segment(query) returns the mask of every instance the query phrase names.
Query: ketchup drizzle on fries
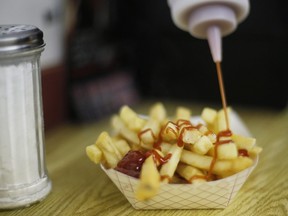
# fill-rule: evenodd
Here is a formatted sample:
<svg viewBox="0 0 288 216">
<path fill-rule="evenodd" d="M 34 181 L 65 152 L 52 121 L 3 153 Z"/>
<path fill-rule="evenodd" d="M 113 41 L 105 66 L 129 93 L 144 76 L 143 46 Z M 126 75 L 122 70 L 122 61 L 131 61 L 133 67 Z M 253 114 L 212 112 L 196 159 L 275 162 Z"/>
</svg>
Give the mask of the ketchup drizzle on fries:
<svg viewBox="0 0 288 216">
<path fill-rule="evenodd" d="M 162 165 L 168 162 L 172 155 L 171 153 L 170 155 L 170 153 L 163 157 L 155 150 L 154 149 L 147 152 L 146 153 L 145 155 L 147 159 L 150 155 L 153 155 L 154 162 L 157 164 Z"/>
<path fill-rule="evenodd" d="M 182 141 L 183 135 L 186 130 L 191 130 L 196 129 L 198 130 L 204 125 L 200 124 L 195 125 L 197 126 L 192 125 L 190 121 L 189 120 L 179 119 L 176 123 L 169 121 L 162 127 L 158 136 L 159 137 L 156 136 L 150 128 L 146 129 L 141 131 L 137 134 L 140 142 L 141 142 L 141 138 L 143 134 L 150 132 L 152 135 L 155 141 L 153 145 L 153 148 L 156 149 L 161 150 L 161 148 L 160 146 L 163 140 L 162 135 L 166 130 L 167 134 L 169 131 L 173 133 L 177 139 L 177 144 L 179 147 L 183 147 L 184 146 L 184 142 Z M 214 132 L 208 131 L 204 134 L 206 135 L 211 134 Z M 167 125 L 172 124 L 174 127 L 175 125 L 176 130 L 170 126 Z M 178 134 L 179 129 L 181 129 L 180 133 Z"/>
<path fill-rule="evenodd" d="M 155 140 L 156 140 L 154 144 L 153 145 L 153 150 L 148 151 L 145 156 L 146 156 L 146 158 L 152 154 L 156 164 L 157 162 L 161 165 L 168 162 L 169 159 L 171 158 L 172 154 L 168 154 L 164 157 L 161 157 L 158 152 L 154 149 L 157 149 L 161 151 L 161 147 L 160 146 L 163 140 L 162 135 L 162 134 L 166 129 L 166 131 L 170 131 L 175 134 L 176 137 L 177 135 L 177 144 L 179 147 L 183 147 L 184 145 L 183 139 L 183 135 L 186 130 L 191 130 L 195 129 L 199 130 L 203 125 L 202 124 L 192 125 L 192 124 L 189 120 L 179 119 L 176 123 L 169 121 L 163 126 L 162 126 L 159 134 L 157 138 L 156 136 L 150 128 L 143 130 L 138 133 L 138 137 L 141 143 L 141 136 L 146 133 L 150 132 Z M 226 131 L 222 131 L 217 134 L 217 140 L 215 144 L 215 150 L 212 162 L 211 163 L 208 173 L 205 176 L 195 175 L 188 181 L 191 182 L 195 179 L 203 179 L 210 180 L 212 176 L 212 172 L 216 162 L 217 158 L 217 150 L 219 145 L 224 144 L 231 142 L 231 139 L 225 140 L 220 140 L 221 137 L 231 137 L 233 133 L 229 130 L 224 130 Z M 209 130 L 204 135 L 213 134 L 213 132 Z M 176 130 L 170 126 L 167 125 L 171 124 L 175 126 Z M 242 155 L 246 155 L 244 151 L 243 150 Z M 181 129 L 181 130 L 178 136 L 178 130 Z M 161 178 L 166 178 L 165 176 Z"/>
<path fill-rule="evenodd" d="M 157 138 L 155 134 L 153 132 L 151 128 L 146 128 L 148 129 L 143 130 L 138 133 L 138 137 L 140 141 L 141 140 L 141 136 L 146 133 L 149 132 L 151 133 L 154 139 L 156 139 Z"/>
<path fill-rule="evenodd" d="M 220 131 L 217 135 L 217 140 L 215 144 L 214 154 L 212 162 L 211 162 L 209 170 L 207 176 L 207 180 L 209 180 L 212 174 L 213 169 L 215 165 L 218 155 L 218 146 L 222 144 L 226 144 L 232 141 L 231 140 L 231 139 L 224 140 L 220 141 L 221 137 L 230 137 L 232 136 L 232 132 L 230 130 L 226 130 L 224 131 Z"/>
</svg>

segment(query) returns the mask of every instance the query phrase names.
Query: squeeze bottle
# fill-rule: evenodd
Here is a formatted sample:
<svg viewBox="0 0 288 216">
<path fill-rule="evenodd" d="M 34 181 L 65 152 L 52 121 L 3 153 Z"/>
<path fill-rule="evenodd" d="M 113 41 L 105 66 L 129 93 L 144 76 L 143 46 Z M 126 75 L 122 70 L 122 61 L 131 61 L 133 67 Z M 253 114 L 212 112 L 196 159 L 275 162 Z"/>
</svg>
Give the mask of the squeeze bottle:
<svg viewBox="0 0 288 216">
<path fill-rule="evenodd" d="M 208 41 L 213 60 L 215 62 L 222 62 L 222 37 L 228 35 L 236 30 L 238 23 L 242 22 L 248 15 L 249 11 L 249 0 L 168 0 L 168 4 L 170 7 L 173 23 L 179 28 L 185 31 L 188 31 L 193 36 L 200 39 L 208 39 Z"/>
</svg>

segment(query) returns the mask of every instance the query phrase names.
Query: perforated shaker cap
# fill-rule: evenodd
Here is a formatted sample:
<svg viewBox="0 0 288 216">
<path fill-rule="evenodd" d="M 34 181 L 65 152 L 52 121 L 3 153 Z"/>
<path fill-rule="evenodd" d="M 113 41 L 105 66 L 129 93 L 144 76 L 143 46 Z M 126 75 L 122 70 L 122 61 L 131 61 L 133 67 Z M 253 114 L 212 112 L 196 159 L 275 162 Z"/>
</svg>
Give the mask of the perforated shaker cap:
<svg viewBox="0 0 288 216">
<path fill-rule="evenodd" d="M 15 53 L 32 50 L 33 49 L 44 47 L 45 45 L 43 38 L 43 33 L 41 30 L 34 26 L 30 25 L 0 25 L 0 55 L 14 54 Z"/>
</svg>

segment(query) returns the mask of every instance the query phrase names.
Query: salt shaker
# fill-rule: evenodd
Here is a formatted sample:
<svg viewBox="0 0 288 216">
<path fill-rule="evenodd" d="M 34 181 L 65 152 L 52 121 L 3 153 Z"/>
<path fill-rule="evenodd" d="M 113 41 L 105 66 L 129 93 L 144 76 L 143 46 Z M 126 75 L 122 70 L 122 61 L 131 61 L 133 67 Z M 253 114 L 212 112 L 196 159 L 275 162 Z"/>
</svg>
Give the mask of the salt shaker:
<svg viewBox="0 0 288 216">
<path fill-rule="evenodd" d="M 30 25 L 0 25 L 0 209 L 9 209 L 28 206 L 45 198 L 51 190 L 51 183 L 47 175 L 45 160 L 43 116 L 42 106 L 41 83 L 40 56 L 45 47 L 42 31 L 35 27 Z"/>
</svg>

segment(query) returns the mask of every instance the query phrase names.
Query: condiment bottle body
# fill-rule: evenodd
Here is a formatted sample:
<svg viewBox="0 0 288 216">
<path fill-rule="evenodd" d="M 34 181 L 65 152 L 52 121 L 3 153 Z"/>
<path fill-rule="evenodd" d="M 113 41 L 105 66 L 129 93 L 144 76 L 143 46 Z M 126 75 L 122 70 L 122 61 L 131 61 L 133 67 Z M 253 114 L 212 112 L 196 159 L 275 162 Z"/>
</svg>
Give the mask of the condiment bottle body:
<svg viewBox="0 0 288 216">
<path fill-rule="evenodd" d="M 211 52 L 214 62 L 222 62 L 222 37 L 230 34 L 236 30 L 238 23 L 242 22 L 248 15 L 250 7 L 248 0 L 167 0 L 170 7 L 172 19 L 175 25 L 182 30 L 187 31 L 193 36 L 200 39 L 208 39 L 209 44 Z"/>
</svg>

